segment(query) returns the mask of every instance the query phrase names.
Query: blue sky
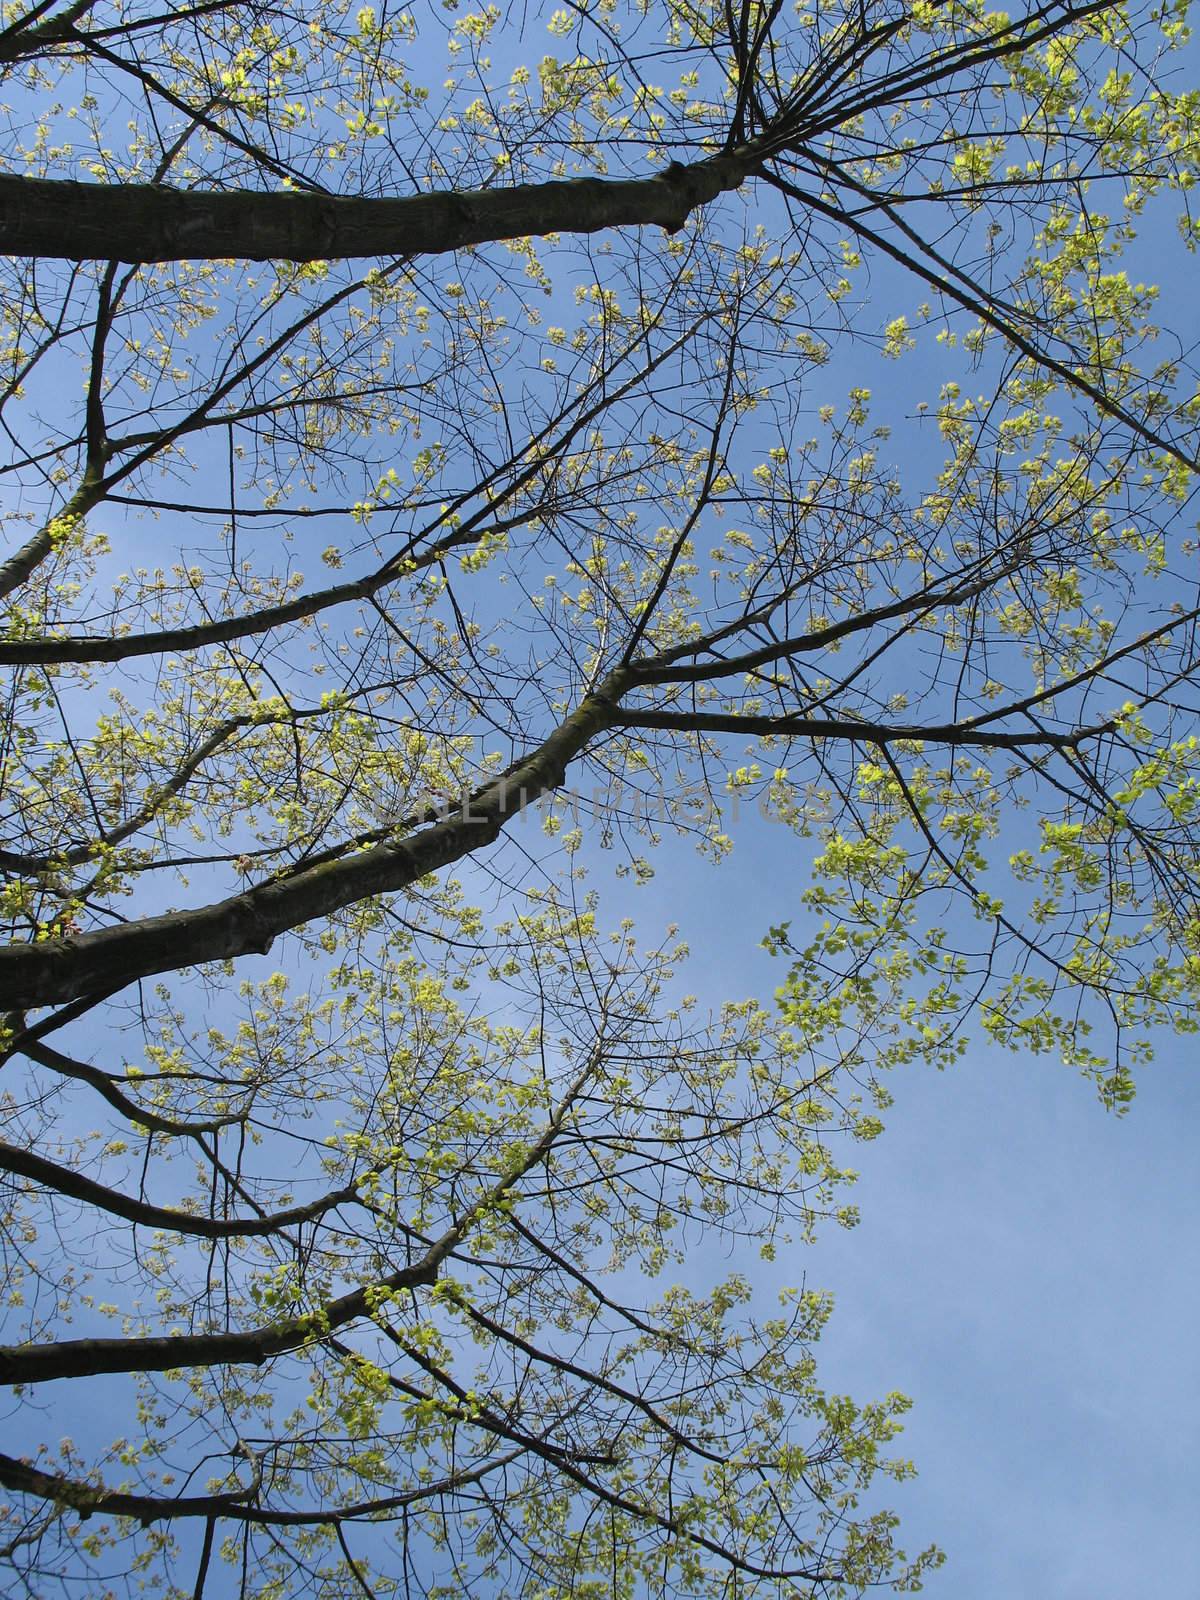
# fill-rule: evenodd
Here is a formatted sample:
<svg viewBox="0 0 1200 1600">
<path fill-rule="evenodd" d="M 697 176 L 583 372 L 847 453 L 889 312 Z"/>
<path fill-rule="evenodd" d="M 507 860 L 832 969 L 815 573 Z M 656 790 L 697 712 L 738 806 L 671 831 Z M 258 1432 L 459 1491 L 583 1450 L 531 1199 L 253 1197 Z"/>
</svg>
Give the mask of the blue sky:
<svg viewBox="0 0 1200 1600">
<path fill-rule="evenodd" d="M 1200 1120 L 1200 1080 L 1192 1041 L 1165 1037 L 1126 1117 L 1105 1111 L 1090 1084 L 1050 1055 L 1032 1059 L 978 1043 L 945 1073 L 917 1065 L 888 1077 L 895 1100 L 881 1138 L 850 1153 L 862 1221 L 850 1232 L 827 1226 L 813 1245 L 796 1245 L 768 1269 L 754 1256 L 694 1264 L 715 1277 L 740 1267 L 771 1297 L 777 1285 L 799 1282 L 834 1293 L 836 1310 L 818 1351 L 822 1386 L 864 1400 L 898 1389 L 915 1402 L 894 1451 L 916 1461 L 917 1480 L 880 1489 L 878 1499 L 901 1514 L 900 1540 L 911 1553 L 936 1541 L 948 1559 L 925 1583 L 934 1600 L 1122 1600 L 1147 1592 L 1183 1598 L 1200 1592 L 1200 1344 L 1200 1280 L 1196 1274 L 1200 1221 L 1194 1131 Z M 778 829 L 750 829 L 721 867 L 677 861 L 629 899 L 644 938 L 669 918 L 686 927 L 693 955 L 680 976 L 706 1000 L 752 991 L 768 995 L 786 966 L 756 948 L 766 926 L 794 912 L 801 862 L 778 855 Z M 606 912 L 618 910 L 596 874 Z"/>
<path fill-rule="evenodd" d="M 1145 1591 L 1150 1567 L 1157 1593 L 1188 1595 L 1200 1581 L 1200 1527 L 1195 1443 L 1200 1427 L 1196 1339 L 1200 1296 L 1194 1269 L 1200 1212 L 1193 1134 L 1200 1095 L 1190 1051 L 1169 1048 L 1145 1078 L 1132 1114 L 1119 1121 L 1096 1104 L 1089 1089 L 1051 1059 L 1029 1060 L 979 1048 L 943 1076 L 917 1070 L 898 1083 L 887 1134 L 863 1155 L 860 1228 L 812 1250 L 808 1272 L 837 1295 L 838 1307 L 823 1353 L 824 1381 L 852 1389 L 894 1384 L 916 1401 L 906 1436 L 921 1479 L 895 1496 L 914 1544 L 934 1536 L 951 1559 L 928 1583 L 932 1595 L 1107 1600 Z"/>
</svg>

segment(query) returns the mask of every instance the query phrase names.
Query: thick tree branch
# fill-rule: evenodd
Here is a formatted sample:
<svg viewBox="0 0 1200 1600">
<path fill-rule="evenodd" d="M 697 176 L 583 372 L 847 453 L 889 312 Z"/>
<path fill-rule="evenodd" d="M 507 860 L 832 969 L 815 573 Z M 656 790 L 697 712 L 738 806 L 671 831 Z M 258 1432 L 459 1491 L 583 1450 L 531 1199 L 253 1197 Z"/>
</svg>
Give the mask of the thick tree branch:
<svg viewBox="0 0 1200 1600">
<path fill-rule="evenodd" d="M 41 1157 L 31 1151 L 0 1141 L 0 1169 L 50 1190 L 136 1224 L 185 1235 L 213 1239 L 270 1235 L 286 1228 L 314 1220 L 332 1208 L 358 1199 L 357 1185 L 346 1185 L 305 1205 L 261 1217 L 211 1218 L 139 1201 L 99 1183 L 66 1166 Z"/>
<path fill-rule="evenodd" d="M 545 1157 L 559 1135 L 583 1087 L 596 1070 L 603 1044 L 602 1037 L 552 1113 L 539 1137 L 520 1156 L 428 1249 L 420 1261 L 395 1271 L 371 1284 L 362 1285 L 308 1314 L 240 1332 L 124 1338 L 91 1338 L 50 1344 L 0 1347 L 0 1384 L 21 1384 L 110 1373 L 164 1371 L 176 1368 L 230 1364 L 258 1364 L 336 1331 L 372 1312 L 398 1291 L 434 1284 L 442 1263 L 461 1242 L 476 1219 L 495 1207 Z"/>
<path fill-rule="evenodd" d="M 430 1251 L 422 1261 L 381 1277 L 376 1284 L 360 1286 L 310 1314 L 293 1317 L 248 1330 L 198 1334 L 153 1335 L 140 1338 L 87 1338 L 48 1344 L 0 1347 L 0 1384 L 24 1384 L 111 1373 L 168 1371 L 177 1368 L 231 1364 L 259 1365 L 368 1314 L 377 1300 L 397 1291 L 434 1283 L 438 1268 Z"/>
<path fill-rule="evenodd" d="M 76 0 L 64 11 L 50 18 L 44 15 L 52 9 L 54 0 L 43 0 L 0 32 L 0 63 L 8 63 L 34 56 L 61 44 L 74 42 L 79 36 L 75 25 L 96 5 L 96 0 Z"/>
<path fill-rule="evenodd" d="M 697 733 L 737 733 L 851 740 L 884 746 L 902 742 L 918 742 L 1006 749 L 1021 749 L 1033 746 L 1073 749 L 1080 741 L 1108 730 L 1110 723 L 1062 734 L 1041 729 L 1023 733 L 985 730 L 968 724 L 894 725 L 840 718 L 816 718 L 787 715 L 752 715 L 644 710 L 620 712 L 613 719 L 613 727 L 656 728 Z"/>
<path fill-rule="evenodd" d="M 391 840 L 343 860 L 319 865 L 193 910 L 177 911 L 71 938 L 0 948 L 0 989 L 7 1007 L 22 1010 L 76 998 L 93 990 L 208 961 L 266 952 L 280 933 L 374 895 L 397 891 L 493 842 L 511 817 L 562 782 L 568 765 L 600 731 L 612 724 L 620 697 L 633 680 L 627 671 L 611 673 L 536 750 L 476 793 L 459 812 L 409 838 Z"/>
<path fill-rule="evenodd" d="M 250 1503 L 249 1489 L 202 1496 L 163 1497 L 118 1491 L 41 1470 L 25 1461 L 0 1453 L 0 1484 L 11 1491 L 33 1495 L 72 1509 L 85 1518 L 93 1514 L 128 1516 L 147 1525 L 154 1522 L 213 1516 L 266 1526 L 313 1526 L 376 1517 L 472 1484 L 519 1459 L 523 1451 L 515 1448 L 472 1469 L 467 1469 L 393 1495 L 306 1511 L 277 1510 Z"/>
<path fill-rule="evenodd" d="M 94 1513 L 133 1517 L 145 1524 L 164 1519 L 225 1515 L 246 1502 L 250 1495 L 250 1488 L 203 1496 L 183 1496 L 171 1499 L 113 1490 L 42 1470 L 25 1461 L 0 1453 L 0 1484 L 10 1491 L 32 1495 L 72 1509 L 85 1519 Z"/>
<path fill-rule="evenodd" d="M 70 532 L 78 521 L 97 505 L 103 496 L 101 485 L 89 476 L 59 511 L 49 518 L 29 540 L 0 566 L 0 600 L 22 585 Z"/>
<path fill-rule="evenodd" d="M 303 261 L 381 256 L 439 254 L 489 242 L 555 233 L 584 234 L 611 228 L 655 225 L 676 233 L 694 209 L 741 185 L 757 167 L 757 151 L 747 147 L 686 165 L 676 163 L 647 178 L 589 178 L 518 185 L 505 189 L 442 192 L 393 198 L 336 197 L 291 193 L 182 191 L 159 185 L 106 185 L 0 174 L 0 253 L 71 260 L 114 259 L 132 263 L 221 258 Z"/>
</svg>

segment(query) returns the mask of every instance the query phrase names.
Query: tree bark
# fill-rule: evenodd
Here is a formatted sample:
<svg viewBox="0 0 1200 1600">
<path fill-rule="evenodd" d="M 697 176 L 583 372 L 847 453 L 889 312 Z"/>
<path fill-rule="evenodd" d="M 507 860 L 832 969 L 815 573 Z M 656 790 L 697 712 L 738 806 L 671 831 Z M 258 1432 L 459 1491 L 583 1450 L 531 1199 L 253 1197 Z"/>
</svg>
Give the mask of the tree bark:
<svg viewBox="0 0 1200 1600">
<path fill-rule="evenodd" d="M 341 197 L 307 193 L 184 191 L 160 185 L 111 185 L 0 174 L 0 252 L 13 255 L 145 263 L 192 259 L 317 260 L 437 254 L 494 241 L 555 233 L 593 233 L 607 228 L 654 225 L 677 232 L 694 209 L 741 185 L 758 164 L 750 147 L 685 165 L 676 163 L 648 178 L 584 178 L 472 191 L 450 191 L 393 198 Z"/>
</svg>

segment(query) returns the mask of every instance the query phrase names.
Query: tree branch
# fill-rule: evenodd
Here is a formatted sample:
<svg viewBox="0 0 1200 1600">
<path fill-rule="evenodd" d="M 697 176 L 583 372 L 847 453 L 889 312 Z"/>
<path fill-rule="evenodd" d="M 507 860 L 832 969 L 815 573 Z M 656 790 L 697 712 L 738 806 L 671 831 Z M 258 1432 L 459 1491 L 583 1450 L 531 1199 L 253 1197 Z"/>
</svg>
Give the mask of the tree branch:
<svg viewBox="0 0 1200 1600">
<path fill-rule="evenodd" d="M 524 184 L 504 189 L 449 191 L 392 198 L 341 197 L 281 192 L 176 190 L 162 185 L 108 185 L 0 174 L 0 253 L 70 260 L 113 259 L 134 263 L 223 258 L 305 261 L 396 255 L 440 254 L 489 242 L 555 233 L 588 234 L 609 228 L 655 225 L 676 233 L 694 209 L 741 185 L 758 165 L 756 149 L 749 146 L 686 165 L 675 163 L 649 178 L 592 178 Z"/>
<path fill-rule="evenodd" d="M 184 1122 L 168 1118 L 129 1099 L 117 1086 L 112 1075 L 91 1064 L 78 1061 L 32 1038 L 27 1038 L 12 1046 L 14 1051 L 63 1076 L 85 1082 L 113 1107 L 137 1126 L 171 1136 L 194 1136 L 218 1131 L 224 1127 L 243 1122 L 246 1112 L 233 1112 L 210 1118 Z"/>
<path fill-rule="evenodd" d="M 132 1517 L 147 1525 L 157 1521 L 214 1516 L 266 1526 L 312 1526 L 373 1517 L 468 1486 L 518 1459 L 525 1452 L 516 1448 L 471 1469 L 393 1495 L 344 1505 L 304 1511 L 278 1510 L 247 1504 L 249 1490 L 236 1490 L 209 1496 L 183 1496 L 172 1498 L 127 1493 L 40 1470 L 25 1461 L 0 1453 L 0 1484 L 10 1491 L 29 1494 L 73 1509 L 84 1519 L 95 1513 Z"/>
<path fill-rule="evenodd" d="M 739 733 L 853 740 L 882 746 L 906 741 L 1010 749 L 1043 746 L 1059 749 L 1073 749 L 1080 741 L 1110 729 L 1111 723 L 1061 734 L 1043 730 L 1024 733 L 986 731 L 968 724 L 914 725 L 893 725 L 841 718 L 810 718 L 785 714 L 778 716 L 641 710 L 617 713 L 611 725 L 618 727 L 658 728 L 697 733 Z"/>
<path fill-rule="evenodd" d="M 332 1208 L 358 1199 L 357 1185 L 346 1185 L 307 1204 L 264 1216 L 223 1219 L 204 1217 L 136 1200 L 31 1151 L 0 1141 L 0 1169 L 73 1199 L 139 1225 L 177 1233 L 211 1239 L 268 1235 L 313 1220 Z"/>
<path fill-rule="evenodd" d="M 586 1063 L 555 1108 L 538 1139 L 474 1203 L 466 1208 L 428 1249 L 420 1261 L 353 1290 L 309 1313 L 246 1331 L 207 1334 L 83 1339 L 49 1344 L 0 1347 L 0 1384 L 24 1384 L 109 1373 L 165 1371 L 176 1368 L 233 1364 L 261 1364 L 272 1357 L 296 1349 L 311 1339 L 318 1340 L 374 1311 L 399 1291 L 434 1284 L 442 1263 L 461 1242 L 475 1220 L 502 1201 L 528 1172 L 543 1160 L 559 1134 L 584 1084 L 597 1068 L 602 1045 L 599 1039 Z"/>
<path fill-rule="evenodd" d="M 208 961 L 266 952 L 280 933 L 374 895 L 397 891 L 495 841 L 508 820 L 543 794 L 561 785 L 568 765 L 600 731 L 612 725 L 621 694 L 631 686 L 631 673 L 614 670 L 558 727 L 537 750 L 471 796 L 460 811 L 409 838 L 390 840 L 343 860 L 318 865 L 199 908 L 173 912 L 71 938 L 10 945 L 0 949 L 0 985 L 7 1006 L 17 1011 L 69 1000 L 99 988 Z"/>
</svg>

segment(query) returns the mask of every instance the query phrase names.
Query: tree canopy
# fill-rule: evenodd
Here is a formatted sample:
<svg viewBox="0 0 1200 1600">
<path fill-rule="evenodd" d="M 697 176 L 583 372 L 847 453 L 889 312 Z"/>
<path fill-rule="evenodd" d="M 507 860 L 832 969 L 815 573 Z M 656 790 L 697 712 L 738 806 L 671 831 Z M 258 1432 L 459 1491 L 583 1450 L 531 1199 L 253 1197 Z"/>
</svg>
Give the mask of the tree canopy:
<svg viewBox="0 0 1200 1600">
<path fill-rule="evenodd" d="M 716 1246 L 765 1260 L 825 1222 L 850 1222 L 853 1146 L 878 1134 L 890 1067 L 954 1061 L 970 1035 L 1065 1058 L 1122 1108 L 1159 1026 L 1193 1029 L 1200 972 L 1194 479 L 1200 442 L 1196 354 L 1170 305 L 1199 232 L 1188 205 L 1200 158 L 1183 7 L 1049 1 L 1008 15 L 974 3 L 586 1 L 557 9 L 45 1 L 2 13 L 0 392 L 4 424 L 0 770 L 6 1323 L 0 1375 L 21 1401 L 1 1464 L 0 1560 L 31 1593 L 287 1596 L 830 1596 L 917 1585 L 939 1554 L 905 1555 L 878 1485 L 911 1469 L 887 1453 L 907 1403 L 826 1394 L 813 1356 L 830 1302 L 801 1284 L 765 1315 L 750 1271 L 707 1273 Z M 780 967 L 774 1001 L 686 994 L 683 937 L 719 940 L 719 920 L 638 940 L 592 891 L 602 861 L 643 885 L 668 834 L 737 871 L 777 874 L 761 930 Z M 771 831 L 746 853 L 730 816 L 739 806 Z"/>
</svg>

